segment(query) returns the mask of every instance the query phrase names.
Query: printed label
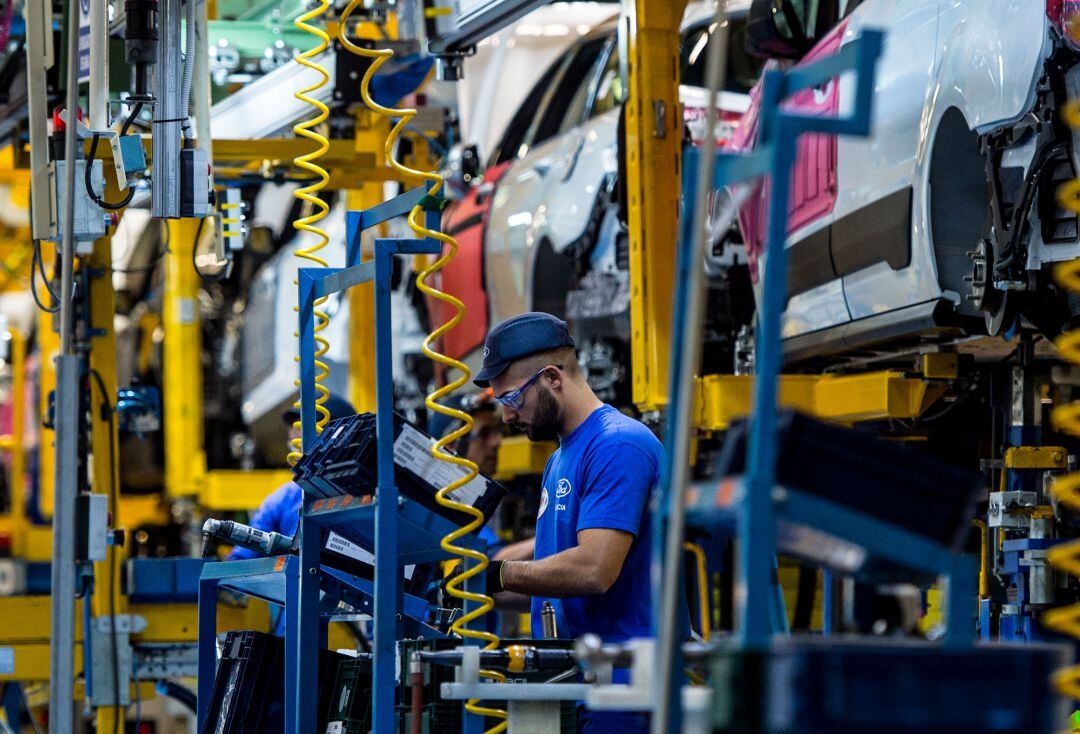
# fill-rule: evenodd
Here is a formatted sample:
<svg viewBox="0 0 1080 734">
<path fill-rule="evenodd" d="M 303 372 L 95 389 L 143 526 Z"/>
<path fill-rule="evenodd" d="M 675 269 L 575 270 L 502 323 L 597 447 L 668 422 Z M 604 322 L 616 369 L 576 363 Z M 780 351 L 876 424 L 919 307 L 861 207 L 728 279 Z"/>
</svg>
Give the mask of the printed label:
<svg viewBox="0 0 1080 734">
<path fill-rule="evenodd" d="M 428 438 L 411 426 L 405 424 L 401 433 L 394 443 L 394 462 L 407 468 L 437 488 L 445 487 L 465 476 L 467 472 L 465 468 L 436 458 L 430 452 L 436 440 Z M 479 475 L 465 485 L 448 494 L 451 499 L 463 504 L 474 505 L 487 488 L 487 481 Z"/>
<path fill-rule="evenodd" d="M 331 531 L 328 535 L 325 545 L 326 549 L 362 562 L 370 566 L 374 566 L 375 556 L 367 550 L 335 532 Z M 403 567 L 404 579 L 411 580 L 415 571 L 415 563 Z"/>
<path fill-rule="evenodd" d="M 333 722 L 329 722 L 325 731 L 325 734 L 341 734 L 344 730 L 343 726 L 343 722 L 339 721 L 335 721 Z"/>
</svg>

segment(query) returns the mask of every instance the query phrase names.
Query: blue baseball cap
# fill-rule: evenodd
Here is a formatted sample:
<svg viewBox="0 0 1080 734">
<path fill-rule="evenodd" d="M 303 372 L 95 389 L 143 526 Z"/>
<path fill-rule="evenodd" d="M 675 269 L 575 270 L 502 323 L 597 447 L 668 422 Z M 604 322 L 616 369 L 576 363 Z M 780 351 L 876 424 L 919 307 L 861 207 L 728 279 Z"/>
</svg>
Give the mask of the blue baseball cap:
<svg viewBox="0 0 1080 734">
<path fill-rule="evenodd" d="M 513 361 L 539 352 L 566 347 L 574 347 L 575 343 L 565 322 L 549 314 L 541 312 L 528 312 L 505 320 L 497 325 L 488 333 L 483 350 L 483 366 L 474 378 L 474 384 L 488 388 L 491 380 L 504 372 Z"/>
<path fill-rule="evenodd" d="M 330 414 L 329 420 L 336 420 L 342 418 L 351 416 L 356 414 L 355 409 L 349 401 L 331 392 L 323 404 Z M 289 407 L 283 414 L 283 418 L 286 424 L 291 425 L 300 420 L 300 410 L 294 407 Z"/>
</svg>

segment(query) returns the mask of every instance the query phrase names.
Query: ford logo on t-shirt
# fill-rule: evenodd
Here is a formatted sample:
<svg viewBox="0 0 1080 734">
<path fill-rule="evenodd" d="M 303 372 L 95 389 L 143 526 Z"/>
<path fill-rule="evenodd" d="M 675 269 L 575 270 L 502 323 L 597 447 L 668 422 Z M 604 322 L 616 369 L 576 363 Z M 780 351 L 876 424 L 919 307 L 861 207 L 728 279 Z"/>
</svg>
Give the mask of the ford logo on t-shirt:
<svg viewBox="0 0 1080 734">
<path fill-rule="evenodd" d="M 562 498 L 568 495 L 572 492 L 572 487 L 570 483 L 567 479 L 563 478 L 557 482 L 556 497 L 558 498 Z"/>
</svg>

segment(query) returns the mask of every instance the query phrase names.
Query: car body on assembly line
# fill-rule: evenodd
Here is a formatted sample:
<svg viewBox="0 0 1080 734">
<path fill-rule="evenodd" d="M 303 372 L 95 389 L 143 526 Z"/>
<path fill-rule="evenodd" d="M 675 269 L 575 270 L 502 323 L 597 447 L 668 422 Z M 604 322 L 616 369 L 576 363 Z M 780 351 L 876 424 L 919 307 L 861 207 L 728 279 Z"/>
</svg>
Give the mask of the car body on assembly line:
<svg viewBox="0 0 1080 734">
<path fill-rule="evenodd" d="M 788 360 L 823 359 L 938 339 L 1011 332 L 1022 319 L 1049 335 L 1059 333 L 1078 313 L 1050 278 L 1050 264 L 1080 257 L 1077 218 L 1056 204 L 1055 190 L 1080 169 L 1076 133 L 1062 122 L 1059 112 L 1066 99 L 1080 92 L 1080 39 L 1072 38 L 1062 19 L 1080 3 L 1059 0 L 753 0 L 748 27 L 749 45 L 775 58 L 770 64 L 807 63 L 833 53 L 871 27 L 887 34 L 874 85 L 872 134 L 868 139 L 807 134 L 798 142 L 789 215 L 788 298 L 782 329 Z M 761 252 L 768 201 L 767 188 L 758 182 L 741 207 L 739 217 L 754 280 L 765 263 Z M 854 95 L 854 79 L 848 74 L 820 88 L 801 92 L 786 103 L 809 114 L 838 114 Z M 737 150 L 753 147 L 759 106 L 755 89 L 753 103 L 730 146 Z"/>
<path fill-rule="evenodd" d="M 464 299 L 471 318 L 445 337 L 442 347 L 451 356 L 473 362 L 489 325 L 526 310 L 542 310 L 567 319 L 577 340 L 582 363 L 603 398 L 616 401 L 629 385 L 629 285 L 627 240 L 618 202 L 619 120 L 625 93 L 619 70 L 616 17 L 583 36 L 544 73 L 518 109 L 493 152 L 480 180 L 477 171 L 465 171 L 473 182 L 443 215 L 444 230 L 458 238 L 460 252 L 441 277 L 446 290 Z M 691 3 L 682 23 L 682 83 L 680 91 L 686 129 L 696 139 L 704 134 L 707 93 L 702 87 L 708 46 L 716 36 L 713 3 Z M 724 145 L 749 105 L 749 90 L 757 79 L 762 62 L 746 55 L 744 39 L 748 1 L 728 3 L 729 51 L 727 82 L 720 94 L 716 136 Z M 715 260 L 718 268 L 740 262 L 741 244 L 718 235 Z M 436 324 L 453 315 L 440 303 L 429 302 Z M 748 285 L 744 301 L 753 307 Z"/>
</svg>

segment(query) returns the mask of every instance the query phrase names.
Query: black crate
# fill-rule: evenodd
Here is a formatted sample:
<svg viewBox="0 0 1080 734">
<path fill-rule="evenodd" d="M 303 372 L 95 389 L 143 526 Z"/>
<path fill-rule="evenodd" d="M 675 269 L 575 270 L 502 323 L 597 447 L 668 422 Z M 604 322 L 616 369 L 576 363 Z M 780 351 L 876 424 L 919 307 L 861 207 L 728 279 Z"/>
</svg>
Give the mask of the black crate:
<svg viewBox="0 0 1080 734">
<path fill-rule="evenodd" d="M 254 631 L 229 631 L 226 635 L 221 659 L 217 671 L 207 719 L 202 730 L 203 734 L 227 734 L 258 731 L 267 732 L 279 730 L 284 721 L 284 644 L 281 637 Z M 319 653 L 319 699 L 317 719 L 318 732 L 324 731 L 326 726 L 326 712 L 330 708 L 337 668 L 340 662 L 351 658 L 323 648 Z"/>
<path fill-rule="evenodd" d="M 828 500 L 958 551 L 966 540 L 979 496 L 985 493 L 985 482 L 980 474 L 948 463 L 914 448 L 880 440 L 874 435 L 821 422 L 792 410 L 781 410 L 777 418 L 777 480 L 779 484 Z M 730 476 L 745 473 L 748 421 L 739 421 L 730 429 L 718 462 L 718 476 Z"/>
<path fill-rule="evenodd" d="M 372 725 L 371 705 L 372 687 L 372 663 L 367 657 L 354 658 L 343 655 L 341 660 L 337 662 L 333 686 L 329 688 L 330 692 L 325 711 L 325 726 L 320 727 L 320 732 L 330 732 L 334 734 L 367 734 Z"/>
<path fill-rule="evenodd" d="M 1071 710 L 1049 685 L 1049 676 L 1071 657 L 1066 647 L 1032 643 L 1020 644 L 992 643 L 956 650 L 926 641 L 847 637 L 797 639 L 793 637 L 766 652 L 747 653 L 734 650 L 720 651 L 714 657 L 711 682 L 714 689 L 714 731 L 723 734 L 739 734 L 750 731 L 768 734 L 965 734 L 1049 734 L 1061 728 Z"/>
<path fill-rule="evenodd" d="M 329 422 L 316 443 L 294 467 L 294 479 L 307 493 L 317 497 L 332 497 L 346 495 L 364 497 L 374 494 L 377 482 L 377 444 L 376 419 L 374 413 L 363 413 Z M 394 420 L 395 446 L 395 483 L 401 494 L 455 523 L 464 524 L 472 519 L 457 511 L 446 508 L 436 502 L 435 495 L 440 488 L 410 468 L 427 461 L 430 436 L 395 413 Z M 486 523 L 507 492 L 499 483 L 480 475 L 477 495 L 463 498 L 464 502 L 482 511 Z M 455 469 L 446 469 L 445 462 L 438 462 L 439 470 L 448 472 L 456 478 Z"/>
<path fill-rule="evenodd" d="M 277 724 L 284 721 L 284 645 L 280 637 L 253 631 L 232 631 L 227 633 L 202 734 L 243 734 L 249 732 L 273 730 Z"/>
</svg>

